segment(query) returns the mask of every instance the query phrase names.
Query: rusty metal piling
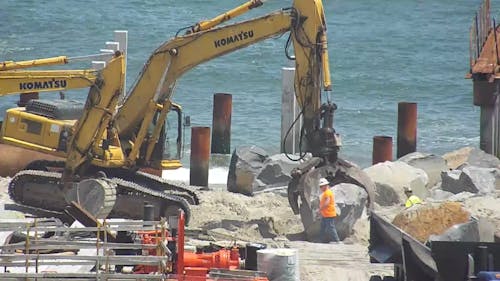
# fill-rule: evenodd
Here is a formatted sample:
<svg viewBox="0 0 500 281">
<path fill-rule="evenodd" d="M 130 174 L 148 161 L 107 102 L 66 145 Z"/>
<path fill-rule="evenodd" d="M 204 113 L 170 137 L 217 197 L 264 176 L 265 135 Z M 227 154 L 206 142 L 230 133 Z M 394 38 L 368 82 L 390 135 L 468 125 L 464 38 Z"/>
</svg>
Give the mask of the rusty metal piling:
<svg viewBox="0 0 500 281">
<path fill-rule="evenodd" d="M 230 154 L 231 123 L 232 105 L 232 95 L 224 93 L 218 93 L 214 95 L 213 119 L 212 128 L 212 134 L 211 153 L 224 154 Z"/>
<path fill-rule="evenodd" d="M 397 147 L 397 159 L 405 155 L 416 151 L 417 123 L 417 103 L 401 102 L 398 105 L 398 114 Z"/>
<path fill-rule="evenodd" d="M 393 159 L 393 154 L 392 149 L 393 151 L 392 137 L 388 136 L 374 136 L 373 139 L 372 162 L 373 166 L 374 165 L 378 163 L 388 161 L 392 161 Z"/>
<path fill-rule="evenodd" d="M 190 169 L 190 185 L 203 186 L 208 186 L 209 159 L 210 157 L 210 127 L 192 127 L 191 134 L 191 146 Z"/>
<path fill-rule="evenodd" d="M 490 154 L 500 157 L 500 97 L 497 93 L 497 89 L 500 85 L 500 81 L 496 80 L 493 82 L 473 80 L 473 104 L 480 107 L 480 149 Z"/>
</svg>

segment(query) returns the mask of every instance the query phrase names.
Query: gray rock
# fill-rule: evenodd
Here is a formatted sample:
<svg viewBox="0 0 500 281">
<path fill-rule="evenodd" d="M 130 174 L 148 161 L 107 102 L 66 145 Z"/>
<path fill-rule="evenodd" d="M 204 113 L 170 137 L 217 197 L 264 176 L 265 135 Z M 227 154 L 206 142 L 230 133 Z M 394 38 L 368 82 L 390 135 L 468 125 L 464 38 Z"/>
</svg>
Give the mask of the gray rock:
<svg viewBox="0 0 500 281">
<path fill-rule="evenodd" d="M 435 188 L 430 191 L 430 197 L 434 200 L 438 201 L 442 201 L 447 199 L 454 195 L 454 194 L 448 191 L 445 191 L 440 188 Z"/>
<path fill-rule="evenodd" d="M 449 169 L 444 158 L 433 154 L 428 154 L 419 152 L 415 152 L 406 155 L 398 159 L 397 161 L 402 161 L 413 167 L 421 169 L 425 171 L 428 177 L 427 188 L 432 187 L 441 182 L 441 173 L 449 170 Z"/>
<path fill-rule="evenodd" d="M 443 190 L 451 192 L 455 194 L 466 191 L 472 193 L 487 194 L 491 194 L 495 192 L 495 190 L 499 188 L 498 185 L 500 177 L 500 170 L 496 168 L 483 168 L 467 165 L 461 169 L 463 170 L 454 170 L 442 173 L 442 183 L 441 187 Z"/>
<path fill-rule="evenodd" d="M 376 191 L 375 202 L 382 206 L 405 203 L 406 199 L 403 188 L 405 186 L 411 187 L 414 194 L 423 199 L 427 197 L 429 193 L 427 187 L 428 181 L 428 177 L 425 171 L 421 169 L 413 167 L 401 161 L 391 162 L 388 161 L 374 165 L 363 170 L 371 179 L 376 185 Z M 397 195 L 397 199 L 395 198 L 395 194 Z"/>
<path fill-rule="evenodd" d="M 268 153 L 256 146 L 245 147 L 236 148 L 233 152 L 228 173 L 227 190 L 231 192 L 240 193 L 247 195 L 252 195 L 254 190 L 259 185 L 255 181 L 258 174 L 264 165 L 264 161 L 268 158 Z"/>
<path fill-rule="evenodd" d="M 286 186 L 291 179 L 291 176 L 283 173 L 283 171 L 280 165 L 276 163 L 268 163 L 263 167 L 258 175 L 258 179 L 264 183 L 265 185 L 272 186 Z"/>
<path fill-rule="evenodd" d="M 474 166 L 485 168 L 500 168 L 500 159 L 492 155 L 486 153 L 479 148 L 471 147 L 464 147 L 464 148 L 444 154 L 443 157 L 447 162 L 448 166 L 452 169 L 458 169 L 464 165 L 464 164 L 468 164 Z"/>
<path fill-rule="evenodd" d="M 460 192 L 462 193 L 455 194 L 447 199 L 448 201 L 452 201 L 463 202 L 467 199 L 473 197 L 477 196 L 476 195 L 475 193 L 465 192 Z"/>
<path fill-rule="evenodd" d="M 401 200 L 399 192 L 392 186 L 388 184 L 383 183 L 380 183 L 376 184 L 376 193 L 375 202 L 376 202 L 381 206 L 390 206 L 398 204 L 402 201 Z"/>
<path fill-rule="evenodd" d="M 500 159 L 493 155 L 485 153 L 485 152 L 480 149 L 476 148 L 475 148 L 473 149 L 472 149 L 470 154 L 466 161 L 469 165 L 474 166 L 485 168 L 495 168 L 500 169 Z"/>
<path fill-rule="evenodd" d="M 300 164 L 300 162 L 288 159 L 285 154 L 278 154 L 270 156 L 262 149 L 254 146 L 248 147 L 240 147 L 235 150 L 232 155 L 228 175 L 227 190 L 233 192 L 248 195 L 252 195 L 256 192 L 264 192 L 267 190 L 273 190 L 277 187 L 287 186 L 291 179 L 291 170 Z M 305 160 L 311 157 L 310 154 L 305 156 Z"/>
<path fill-rule="evenodd" d="M 342 183 L 331 188 L 336 196 L 336 206 L 339 211 L 336 227 L 342 240 L 349 236 L 352 232 L 353 226 L 362 215 L 364 209 L 368 198 L 367 192 L 362 188 L 353 184 Z"/>
<path fill-rule="evenodd" d="M 353 227 L 356 222 L 361 216 L 365 207 L 368 197 L 367 193 L 363 188 L 353 184 L 342 183 L 329 188 L 334 192 L 337 214 L 337 216 L 335 225 L 340 239 L 343 240 L 350 235 L 351 235 Z M 306 231 L 307 239 L 310 241 L 319 241 L 320 218 L 319 211 L 319 201 L 320 191 L 318 187 L 316 199 L 311 201 L 311 206 L 313 207 L 312 214 L 307 214 L 314 217 L 314 223 L 308 226 L 304 226 Z"/>
</svg>

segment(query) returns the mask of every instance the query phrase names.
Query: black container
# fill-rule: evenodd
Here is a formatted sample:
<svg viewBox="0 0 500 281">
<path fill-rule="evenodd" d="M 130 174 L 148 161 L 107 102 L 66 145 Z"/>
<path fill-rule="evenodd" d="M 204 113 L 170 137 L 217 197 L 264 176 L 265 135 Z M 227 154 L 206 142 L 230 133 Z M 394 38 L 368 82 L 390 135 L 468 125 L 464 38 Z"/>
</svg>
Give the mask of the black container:
<svg viewBox="0 0 500 281">
<path fill-rule="evenodd" d="M 248 270 L 257 270 L 257 251 L 263 249 L 264 249 L 268 246 L 266 244 L 254 243 L 247 243 L 245 249 L 245 269 Z"/>
<path fill-rule="evenodd" d="M 155 210 L 154 205 L 147 203 L 145 203 L 144 206 L 143 217 L 143 221 L 154 221 L 155 217 L 154 214 Z M 149 226 L 152 224 L 148 223 L 144 223 L 144 226 Z"/>
</svg>

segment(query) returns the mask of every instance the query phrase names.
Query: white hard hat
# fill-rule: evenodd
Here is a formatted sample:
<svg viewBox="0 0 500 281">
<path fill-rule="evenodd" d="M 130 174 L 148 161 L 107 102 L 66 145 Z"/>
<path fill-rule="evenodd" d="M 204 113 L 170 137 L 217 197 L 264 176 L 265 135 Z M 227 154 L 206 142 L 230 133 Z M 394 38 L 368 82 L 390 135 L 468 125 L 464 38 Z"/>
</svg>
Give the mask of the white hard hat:
<svg viewBox="0 0 500 281">
<path fill-rule="evenodd" d="M 324 185 L 329 185 L 329 181 L 325 178 L 320 178 L 319 185 L 320 187 Z"/>
<path fill-rule="evenodd" d="M 404 187 L 403 188 L 405 193 L 411 193 L 412 192 L 412 188 L 407 186 L 406 186 Z"/>
</svg>

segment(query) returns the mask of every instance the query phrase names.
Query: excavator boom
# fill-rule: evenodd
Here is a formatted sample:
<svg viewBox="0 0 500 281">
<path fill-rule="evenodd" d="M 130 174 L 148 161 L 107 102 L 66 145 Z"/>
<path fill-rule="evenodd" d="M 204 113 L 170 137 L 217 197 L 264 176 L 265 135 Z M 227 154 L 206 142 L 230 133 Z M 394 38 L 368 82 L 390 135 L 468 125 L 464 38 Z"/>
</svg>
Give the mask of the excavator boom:
<svg viewBox="0 0 500 281">
<path fill-rule="evenodd" d="M 158 177 L 151 176 L 135 171 L 140 168 L 156 167 L 164 151 L 163 145 L 167 131 L 165 124 L 169 112 L 173 109 L 180 120 L 180 106 L 175 105 L 172 100 L 176 82 L 183 74 L 200 64 L 259 42 L 289 32 L 286 52 L 292 43 L 296 71 L 295 78 L 295 95 L 300 106 L 303 120 L 304 151 L 311 151 L 317 161 L 304 166 L 308 168 L 294 174 L 299 176 L 292 182 L 300 184 L 300 177 L 313 168 L 329 167 L 327 176 L 334 177 L 336 171 L 340 171 L 336 165 L 340 141 L 333 127 L 333 115 L 336 105 L 329 100 L 321 102 L 321 91 L 331 91 L 327 44 L 326 23 L 321 0 L 294 0 L 291 7 L 241 22 L 220 26 L 224 22 L 261 5 L 263 1 L 251 0 L 210 20 L 199 22 L 191 27 L 186 34 L 175 37 L 159 46 L 150 56 L 123 102 L 118 104 L 124 72 L 123 65 L 113 59 L 104 70 L 100 71 L 88 82 L 92 84 L 82 114 L 67 136 L 70 140 L 64 145 L 66 160 L 62 174 L 44 174 L 39 171 L 24 171 L 13 179 L 10 190 L 11 197 L 21 202 L 41 203 L 36 193 L 42 190 L 55 194 L 54 185 L 62 192 L 45 202 L 43 208 L 54 206 L 63 207 L 68 194 L 78 198 L 80 193 L 74 191 L 75 184 L 78 190 L 92 190 L 92 186 L 101 190 L 104 198 L 111 192 L 117 199 L 110 215 L 139 218 L 142 213 L 142 204 L 147 201 L 157 206 L 157 216 L 175 213 L 181 207 L 189 218 L 187 202 L 198 205 L 197 190 L 184 186 L 175 185 Z M 302 187 L 292 183 L 289 188 L 291 205 L 298 203 L 296 198 L 309 199 L 301 195 L 307 194 Z M 7 68 L 14 64 L 5 64 Z M 26 188 L 17 189 L 18 185 Z"/>
<path fill-rule="evenodd" d="M 68 63 L 68 57 L 64 56 L 59 56 L 57 57 L 45 58 L 41 59 L 22 61 L 6 61 L 0 62 L 0 71 L 13 70 L 17 70 L 27 68 L 42 66 L 59 65 Z"/>
<path fill-rule="evenodd" d="M 57 70 L 45 71 L 0 71 L 0 96 L 15 94 L 19 94 L 35 92 L 43 92 L 64 91 L 70 89 L 74 89 L 85 88 L 93 85 L 97 77 L 98 71 L 94 69 L 89 69 L 87 70 L 67 70 L 61 71 Z"/>
</svg>

